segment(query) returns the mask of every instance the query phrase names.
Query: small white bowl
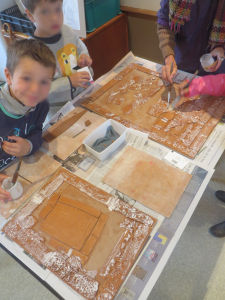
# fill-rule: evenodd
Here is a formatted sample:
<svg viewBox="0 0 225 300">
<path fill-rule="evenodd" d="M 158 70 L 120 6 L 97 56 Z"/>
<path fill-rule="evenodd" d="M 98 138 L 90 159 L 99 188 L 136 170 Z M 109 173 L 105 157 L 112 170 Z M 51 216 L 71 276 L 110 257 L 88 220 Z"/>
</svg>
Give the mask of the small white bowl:
<svg viewBox="0 0 225 300">
<path fill-rule="evenodd" d="M 124 142 L 125 142 L 127 129 L 125 126 L 115 120 L 109 119 L 106 121 L 97 128 L 89 135 L 84 139 L 83 143 L 85 146 L 87 151 L 94 155 L 96 157 L 100 160 L 104 160 L 113 152 Z M 116 132 L 120 135 L 117 139 L 104 150 L 100 152 L 95 151 L 92 147 L 94 143 L 98 138 L 102 138 L 106 135 L 107 128 L 111 125 Z"/>
<path fill-rule="evenodd" d="M 2 188 L 10 193 L 11 196 L 13 200 L 15 200 L 21 197 L 23 193 L 23 187 L 19 181 L 15 181 L 17 182 L 14 184 L 12 184 L 12 178 L 8 177 L 4 179 L 2 183 Z"/>
</svg>

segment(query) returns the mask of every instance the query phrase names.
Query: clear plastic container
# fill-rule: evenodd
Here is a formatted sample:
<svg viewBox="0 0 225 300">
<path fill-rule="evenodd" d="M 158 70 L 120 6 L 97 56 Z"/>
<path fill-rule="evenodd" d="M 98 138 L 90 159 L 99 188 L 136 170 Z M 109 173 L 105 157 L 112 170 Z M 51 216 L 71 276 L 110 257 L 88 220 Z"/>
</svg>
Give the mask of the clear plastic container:
<svg viewBox="0 0 225 300">
<path fill-rule="evenodd" d="M 115 120 L 109 119 L 97 128 L 88 136 L 84 139 L 83 143 L 85 146 L 87 151 L 94 155 L 96 157 L 100 160 L 104 160 L 113 152 L 123 143 L 125 142 L 126 138 L 126 134 L 127 128 L 123 125 Z M 92 147 L 93 143 L 99 138 L 101 138 L 105 136 L 107 129 L 110 125 L 111 125 L 116 132 L 120 135 L 117 139 L 104 150 L 100 152 L 95 151 Z"/>
<path fill-rule="evenodd" d="M 217 59 L 216 61 L 210 53 L 208 53 L 203 55 L 202 55 L 200 59 L 201 64 L 203 69 L 207 72 L 210 72 L 210 69 L 216 65 L 217 63 Z"/>
</svg>

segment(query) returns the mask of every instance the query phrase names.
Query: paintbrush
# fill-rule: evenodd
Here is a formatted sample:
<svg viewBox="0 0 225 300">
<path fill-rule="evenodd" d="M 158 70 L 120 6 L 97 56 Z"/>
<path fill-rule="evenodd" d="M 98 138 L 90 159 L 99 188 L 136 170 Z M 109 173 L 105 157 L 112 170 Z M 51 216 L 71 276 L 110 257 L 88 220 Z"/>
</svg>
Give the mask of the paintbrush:
<svg viewBox="0 0 225 300">
<path fill-rule="evenodd" d="M 15 171 L 12 178 L 12 184 L 14 185 L 16 182 L 18 178 L 19 172 L 21 165 L 23 157 L 20 158 Z"/>
<path fill-rule="evenodd" d="M 170 100 L 172 85 L 174 84 L 170 83 L 168 86 L 168 90 L 167 103 L 168 101 L 167 105 L 167 109 L 168 109 L 170 104 Z M 170 75 L 172 73 L 173 69 L 173 61 L 170 68 Z"/>
<path fill-rule="evenodd" d="M 195 80 L 197 73 L 198 75 L 198 70 L 196 70 L 194 74 L 191 78 L 183 88 L 184 89 L 188 88 L 193 80 L 194 78 Z M 172 109 L 174 109 L 177 103 L 180 101 L 181 97 L 180 95 L 176 97 L 171 106 L 172 106 Z"/>
<path fill-rule="evenodd" d="M 24 157 L 20 157 L 20 158 L 15 171 L 12 178 L 12 183 L 14 186 L 18 178 L 19 174 L 19 172 L 23 158 Z M 31 106 L 25 114 L 25 116 L 27 116 L 33 108 Z"/>
</svg>

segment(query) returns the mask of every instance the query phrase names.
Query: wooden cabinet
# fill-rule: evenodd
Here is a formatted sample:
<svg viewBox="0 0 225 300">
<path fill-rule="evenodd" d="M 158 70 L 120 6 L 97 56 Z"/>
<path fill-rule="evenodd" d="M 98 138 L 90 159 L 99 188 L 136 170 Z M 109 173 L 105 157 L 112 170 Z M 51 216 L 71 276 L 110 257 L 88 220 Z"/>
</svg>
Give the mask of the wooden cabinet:
<svg viewBox="0 0 225 300">
<path fill-rule="evenodd" d="M 87 35 L 86 39 L 84 39 L 84 42 L 88 48 L 90 55 L 93 60 L 94 78 L 96 79 L 107 72 L 121 59 L 129 52 L 128 33 L 128 26 L 127 19 L 126 15 L 122 13 L 111 20 L 97 29 L 93 32 Z"/>
<path fill-rule="evenodd" d="M 87 35 L 87 37 L 83 40 L 86 45 L 93 60 L 94 79 L 96 79 L 107 72 L 121 59 L 129 52 L 128 33 L 128 24 L 126 15 L 122 13 L 100 27 L 93 32 Z M 24 34 L 16 32 L 12 32 L 11 27 L 6 25 L 2 28 L 3 36 L 8 44 L 10 40 L 15 39 L 28 38 L 28 36 Z"/>
</svg>

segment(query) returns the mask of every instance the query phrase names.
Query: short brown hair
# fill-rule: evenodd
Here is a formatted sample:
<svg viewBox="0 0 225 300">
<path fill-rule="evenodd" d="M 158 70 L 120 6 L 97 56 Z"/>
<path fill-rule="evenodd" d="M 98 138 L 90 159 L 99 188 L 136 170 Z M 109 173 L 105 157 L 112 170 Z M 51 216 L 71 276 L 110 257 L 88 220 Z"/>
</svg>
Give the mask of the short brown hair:
<svg viewBox="0 0 225 300">
<path fill-rule="evenodd" d="M 39 4 L 44 1 L 47 2 L 52 2 L 52 3 L 57 1 L 59 0 L 22 0 L 22 2 L 26 9 L 27 9 L 32 13 L 33 13 L 38 4 Z M 64 1 L 62 0 L 61 0 L 62 2 Z"/>
<path fill-rule="evenodd" d="M 56 67 L 56 60 L 54 55 L 52 52 L 42 41 L 33 39 L 25 39 L 23 40 L 15 41 L 10 44 L 7 50 L 7 61 L 6 66 L 11 74 L 13 75 L 14 72 L 22 57 L 28 57 L 36 61 L 42 65 L 46 67 L 49 67 L 53 69 L 53 75 L 54 75 Z"/>
</svg>

